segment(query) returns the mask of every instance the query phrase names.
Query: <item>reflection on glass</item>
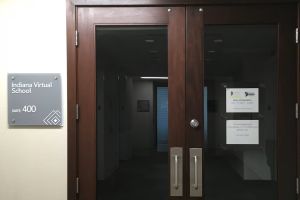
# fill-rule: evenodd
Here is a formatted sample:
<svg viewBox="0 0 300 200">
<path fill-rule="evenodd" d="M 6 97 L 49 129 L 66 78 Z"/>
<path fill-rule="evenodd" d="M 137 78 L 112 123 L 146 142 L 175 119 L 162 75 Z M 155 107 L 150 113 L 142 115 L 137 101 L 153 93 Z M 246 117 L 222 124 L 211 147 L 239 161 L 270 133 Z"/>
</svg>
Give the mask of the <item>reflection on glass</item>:
<svg viewBox="0 0 300 200">
<path fill-rule="evenodd" d="M 276 121 L 276 45 L 277 31 L 276 26 L 268 25 L 261 26 L 257 25 L 211 25 L 205 27 L 205 77 L 204 104 L 205 108 L 204 119 L 205 124 L 204 179 L 204 190 L 205 200 L 277 200 L 276 187 Z"/>
<path fill-rule="evenodd" d="M 169 188 L 168 179 L 168 151 L 158 151 L 156 131 L 156 126 L 154 122 L 156 117 L 156 92 L 155 87 L 158 83 L 167 85 L 167 80 L 141 79 L 142 76 L 150 77 L 167 77 L 167 28 L 159 26 L 155 27 L 151 26 L 125 26 L 121 27 L 97 27 L 96 31 L 97 77 L 97 199 L 102 200 L 139 200 L 144 199 L 167 200 Z M 168 143 L 167 138 L 164 138 L 164 144 Z M 160 124 L 160 126 L 167 128 L 166 124 Z M 167 129 L 163 132 L 167 136 Z M 167 87 L 164 92 L 167 93 Z"/>
</svg>

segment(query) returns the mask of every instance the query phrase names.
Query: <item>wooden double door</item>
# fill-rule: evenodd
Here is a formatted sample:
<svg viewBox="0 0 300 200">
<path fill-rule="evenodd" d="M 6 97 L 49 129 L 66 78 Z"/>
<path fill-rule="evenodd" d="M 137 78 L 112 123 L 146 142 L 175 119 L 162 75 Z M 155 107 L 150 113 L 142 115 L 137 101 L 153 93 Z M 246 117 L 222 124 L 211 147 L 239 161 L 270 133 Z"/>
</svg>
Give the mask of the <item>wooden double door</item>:
<svg viewBox="0 0 300 200">
<path fill-rule="evenodd" d="M 79 106 L 79 118 L 77 122 L 77 173 L 78 181 L 76 198 L 81 200 L 146 199 L 175 199 L 236 200 L 296 200 L 296 121 L 295 114 L 297 77 L 295 33 L 296 21 L 296 7 L 288 5 L 260 5 L 238 6 L 226 6 L 151 7 L 78 7 L 76 14 L 79 37 L 77 52 L 77 102 Z M 114 189 L 108 188 L 111 181 L 99 183 L 99 168 L 102 162 L 108 162 L 114 153 L 107 153 L 112 145 L 104 138 L 109 138 L 115 125 L 120 118 L 109 118 L 100 123 L 100 111 L 108 109 L 120 95 L 104 93 L 102 99 L 107 95 L 111 96 L 104 104 L 98 101 L 101 90 L 113 90 L 98 86 L 99 78 L 108 85 L 114 84 L 108 80 L 109 75 L 98 75 L 98 66 L 107 65 L 108 60 L 113 60 L 120 66 L 122 53 L 117 53 L 124 43 L 128 30 L 134 35 L 129 38 L 139 37 L 134 33 L 141 29 L 152 30 L 156 28 L 164 30 L 165 52 L 154 50 L 149 54 L 164 54 L 166 62 L 168 93 L 168 132 L 167 150 L 164 159 L 165 168 L 161 168 L 165 181 L 143 178 L 143 174 L 150 174 L 156 170 L 155 166 L 146 168 L 131 174 L 132 177 L 113 178 Z M 117 166 L 111 173 L 113 177 L 119 172 L 121 155 L 125 151 L 120 146 L 121 141 L 133 136 L 127 135 L 123 139 L 117 134 Z M 125 29 L 123 40 L 116 45 L 116 40 L 110 40 L 114 50 L 108 46 L 100 50 L 102 44 L 109 45 L 109 36 L 113 31 Z M 145 101 L 138 105 L 135 98 L 132 104 L 132 110 L 137 111 L 139 106 L 149 110 L 154 110 L 154 99 L 150 99 L 150 107 Z M 141 39 L 148 45 L 162 41 L 150 38 L 154 34 L 150 33 Z M 112 122 L 104 132 L 105 137 L 99 138 L 98 133 L 100 128 Z M 126 195 L 119 181 L 128 183 L 126 191 L 132 195 Z M 157 192 L 157 197 L 150 195 L 155 193 L 154 188 L 165 192 Z M 104 38 L 99 47 L 97 36 Z M 130 51 L 137 45 L 133 44 L 126 49 Z M 102 34 L 97 34 L 97 30 L 107 30 Z M 104 196 L 100 190 L 105 190 L 109 193 Z M 101 144 L 107 146 L 101 152 Z M 129 124 L 139 123 L 134 119 Z M 109 168 L 105 168 L 103 173 L 108 173 Z M 119 105 L 118 110 L 127 109 Z M 99 160 L 100 152 L 105 156 Z M 135 185 L 132 180 L 141 181 Z M 153 179 L 160 173 L 151 175 Z M 109 176 L 103 175 L 102 180 Z M 148 162 L 140 159 L 138 162 Z M 118 73 L 117 80 L 121 79 Z"/>
</svg>

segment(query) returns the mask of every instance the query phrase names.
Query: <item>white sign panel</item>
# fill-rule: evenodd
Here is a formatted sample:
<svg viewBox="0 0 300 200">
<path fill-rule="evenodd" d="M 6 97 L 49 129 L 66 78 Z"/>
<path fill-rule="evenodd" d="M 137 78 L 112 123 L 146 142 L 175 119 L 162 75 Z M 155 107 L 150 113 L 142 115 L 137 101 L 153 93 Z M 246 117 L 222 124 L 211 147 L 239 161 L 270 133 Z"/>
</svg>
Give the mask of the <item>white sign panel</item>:
<svg viewBox="0 0 300 200">
<path fill-rule="evenodd" d="M 259 120 L 226 120 L 226 144 L 259 144 Z"/>
<path fill-rule="evenodd" d="M 259 89 L 257 88 L 226 88 L 226 112 L 229 113 L 258 113 L 259 111 Z"/>
</svg>

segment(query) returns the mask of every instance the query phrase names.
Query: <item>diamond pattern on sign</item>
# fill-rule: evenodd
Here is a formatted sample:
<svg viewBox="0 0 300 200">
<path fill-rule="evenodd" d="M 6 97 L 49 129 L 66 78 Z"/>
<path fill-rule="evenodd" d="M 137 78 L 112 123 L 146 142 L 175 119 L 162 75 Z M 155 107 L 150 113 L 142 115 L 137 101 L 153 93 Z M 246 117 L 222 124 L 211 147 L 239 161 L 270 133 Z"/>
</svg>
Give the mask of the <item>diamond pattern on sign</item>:
<svg viewBox="0 0 300 200">
<path fill-rule="evenodd" d="M 47 125 L 61 125 L 61 113 L 59 111 L 55 110 L 51 111 L 44 119 L 43 122 Z"/>
</svg>

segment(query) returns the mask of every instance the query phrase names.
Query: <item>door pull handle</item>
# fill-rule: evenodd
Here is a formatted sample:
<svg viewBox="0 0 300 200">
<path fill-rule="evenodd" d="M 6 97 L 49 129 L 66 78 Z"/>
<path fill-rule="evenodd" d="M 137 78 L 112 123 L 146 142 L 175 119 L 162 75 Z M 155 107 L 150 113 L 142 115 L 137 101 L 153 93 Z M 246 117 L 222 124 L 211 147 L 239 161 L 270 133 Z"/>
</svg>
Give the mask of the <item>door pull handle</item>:
<svg viewBox="0 0 300 200">
<path fill-rule="evenodd" d="M 193 156 L 194 158 L 194 167 L 195 165 L 194 169 L 194 173 L 195 177 L 194 176 L 195 181 L 194 182 L 194 188 L 197 189 L 198 189 L 198 163 L 197 156 Z"/>
<path fill-rule="evenodd" d="M 175 155 L 174 158 L 175 166 L 174 175 L 175 179 L 174 188 L 177 189 L 178 189 L 178 155 Z"/>
<path fill-rule="evenodd" d="M 190 148 L 190 171 L 190 196 L 193 197 L 202 197 L 202 155 L 202 148 Z"/>
<path fill-rule="evenodd" d="M 170 165 L 170 196 L 183 196 L 183 148 L 181 147 L 171 147 L 170 150 L 170 157 L 169 161 Z"/>
</svg>

